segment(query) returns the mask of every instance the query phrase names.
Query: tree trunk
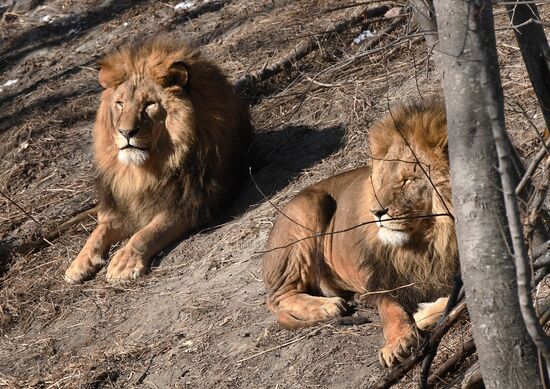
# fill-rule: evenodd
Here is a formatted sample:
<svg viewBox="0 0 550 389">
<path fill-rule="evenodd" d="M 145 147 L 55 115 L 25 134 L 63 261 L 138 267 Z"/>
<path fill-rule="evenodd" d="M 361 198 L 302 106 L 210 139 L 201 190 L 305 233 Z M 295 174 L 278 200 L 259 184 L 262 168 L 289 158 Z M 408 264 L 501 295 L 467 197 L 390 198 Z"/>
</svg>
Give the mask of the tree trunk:
<svg viewBox="0 0 550 389">
<path fill-rule="evenodd" d="M 506 7 L 511 24 L 518 27 L 513 28 L 524 62 L 528 71 L 531 82 L 534 89 L 542 111 L 547 128 L 550 128 L 550 48 L 542 25 L 536 22 L 541 20 L 536 4 L 518 3 L 514 4 L 507 3 Z"/>
<path fill-rule="evenodd" d="M 411 7 L 412 7 L 415 19 L 421 30 L 424 35 L 424 37 L 430 53 L 436 48 L 438 42 L 437 29 L 437 25 L 432 0 L 410 0 Z M 434 59 L 436 62 L 436 66 L 438 66 L 437 61 L 437 55 Z"/>
<path fill-rule="evenodd" d="M 547 129 L 550 129 L 550 48 L 542 25 L 538 23 L 540 17 L 537 6 L 534 4 L 522 3 L 518 2 L 515 4 L 506 3 L 506 9 L 512 25 L 517 26 L 513 29 L 517 41 L 534 90 L 541 108 Z M 535 235 L 533 245 L 536 246 L 549 239 L 550 239 L 550 215 L 543 209 L 537 221 L 535 228 Z M 522 200 L 526 203 L 530 195 L 533 191 L 532 187 L 527 186 L 525 191 L 520 192 Z"/>
<path fill-rule="evenodd" d="M 470 315 L 482 373 L 486 388 L 532 388 L 541 386 L 537 368 L 536 350 L 525 328 L 520 312 L 515 267 L 509 250 L 510 242 L 497 164 L 497 158 L 490 121 L 480 79 L 481 71 L 481 51 L 495 45 L 490 1 L 434 0 L 440 39 L 439 44 L 449 132 L 449 150 L 454 204 L 462 274 L 466 292 L 466 299 Z"/>
</svg>

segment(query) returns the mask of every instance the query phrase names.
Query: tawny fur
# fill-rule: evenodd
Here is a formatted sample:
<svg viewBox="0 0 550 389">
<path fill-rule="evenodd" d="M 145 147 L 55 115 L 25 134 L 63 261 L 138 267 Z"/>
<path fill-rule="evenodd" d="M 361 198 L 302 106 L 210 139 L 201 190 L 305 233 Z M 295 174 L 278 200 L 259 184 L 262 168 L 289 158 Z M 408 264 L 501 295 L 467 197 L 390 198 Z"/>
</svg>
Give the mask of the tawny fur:
<svg viewBox="0 0 550 389">
<path fill-rule="evenodd" d="M 449 293 L 454 275 L 458 270 L 458 256 L 452 209 L 447 147 L 447 132 L 444 108 L 437 102 L 398 107 L 373 126 L 369 133 L 369 144 L 372 155 L 372 165 L 337 175 L 307 188 L 287 204 L 283 211 L 286 216 L 279 216 L 271 232 L 263 265 L 264 280 L 269 289 L 268 306 L 283 326 L 293 328 L 308 326 L 345 313 L 345 299 L 356 293 L 378 306 L 383 324 L 386 343 L 380 354 L 383 365 L 392 365 L 409 352 L 409 348 L 419 339 L 411 316 L 419 303 L 434 300 Z M 330 234 L 365 222 L 371 223 L 345 232 Z M 385 213 L 380 219 L 375 213 Z M 437 217 L 428 217 L 433 214 L 444 214 Z M 405 221 L 392 218 L 411 218 Z"/>
<path fill-rule="evenodd" d="M 143 41 L 117 49 L 102 60 L 99 80 L 105 90 L 102 94 L 94 128 L 94 146 L 99 198 L 99 214 L 100 224 L 66 274 L 68 281 L 78 282 L 92 277 L 105 263 L 105 256 L 111 244 L 131 236 L 130 242 L 111 260 L 107 275 L 111 279 L 137 278 L 145 271 L 151 255 L 190 230 L 213 219 L 236 193 L 246 172 L 246 156 L 252 133 L 247 106 L 233 93 L 232 88 L 220 69 L 197 50 L 180 41 L 158 38 Z M 131 137 L 125 138 L 122 131 L 139 130 Z M 128 145 L 140 147 L 127 149 Z"/>
<path fill-rule="evenodd" d="M 419 310 L 415 312 L 413 316 L 416 324 L 419 329 L 423 330 L 427 330 L 434 326 L 439 320 L 441 316 L 445 309 L 448 302 L 448 297 L 442 297 L 431 303 L 423 303 L 419 304 Z"/>
</svg>

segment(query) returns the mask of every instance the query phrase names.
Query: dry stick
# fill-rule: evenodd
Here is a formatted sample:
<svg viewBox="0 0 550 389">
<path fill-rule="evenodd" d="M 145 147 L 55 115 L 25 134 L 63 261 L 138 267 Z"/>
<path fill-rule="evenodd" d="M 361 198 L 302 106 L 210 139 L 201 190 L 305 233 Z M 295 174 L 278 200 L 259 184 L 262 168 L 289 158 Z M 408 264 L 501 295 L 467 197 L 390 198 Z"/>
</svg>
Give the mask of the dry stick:
<svg viewBox="0 0 550 389">
<path fill-rule="evenodd" d="M 0 195 L 4 196 L 7 200 L 17 207 L 20 211 L 22 211 L 25 215 L 36 223 L 40 225 L 40 223 L 28 212 L 6 194 L 4 192 L 0 191 Z"/>
<path fill-rule="evenodd" d="M 24 254 L 24 255 L 32 253 L 51 243 L 51 241 L 56 239 L 73 226 L 85 220 L 89 217 L 97 215 L 98 205 L 92 208 L 81 212 L 62 224 L 58 227 L 44 236 L 36 240 L 24 242 L 10 249 L 12 253 Z"/>
<path fill-rule="evenodd" d="M 346 4 L 338 6 L 310 15 L 311 16 L 318 16 L 324 14 L 333 12 L 350 8 L 354 8 L 362 6 L 380 3 L 388 3 L 388 1 L 384 0 L 371 0 L 369 1 L 360 2 L 358 3 Z"/>
<path fill-rule="evenodd" d="M 346 228 L 329 232 L 318 233 L 295 240 L 285 245 L 272 248 L 273 249 L 256 251 L 255 250 L 254 254 L 265 254 L 276 250 L 283 249 L 287 248 L 293 245 L 305 240 L 312 239 L 325 236 L 334 235 L 340 233 L 344 233 L 352 230 L 370 224 L 374 224 L 378 221 L 373 220 L 359 223 Z M 447 213 L 436 213 L 432 214 L 404 217 L 398 217 L 385 219 L 385 221 L 400 220 L 408 220 L 423 219 L 446 216 L 447 217 L 452 217 L 452 215 Z"/>
<path fill-rule="evenodd" d="M 374 384 L 371 388 L 374 389 L 384 389 L 389 388 L 399 380 L 430 352 L 434 349 L 449 329 L 461 316 L 466 310 L 466 306 L 464 302 L 461 302 L 447 317 L 444 321 L 437 325 L 433 332 L 413 354 L 403 362 L 393 368 L 383 377 Z"/>
<path fill-rule="evenodd" d="M 533 342 L 544 357 L 546 361 L 550 361 L 550 340 L 540 325 L 534 308 L 531 291 L 531 272 L 530 263 L 524 239 L 519 207 L 516 194 L 516 184 L 514 180 L 514 169 L 510 147 L 507 141 L 507 135 L 504 125 L 504 118 L 503 95 L 495 45 L 480 43 L 480 47 L 484 47 L 484 50 L 480 50 L 481 58 L 481 79 L 496 148 L 499 162 L 499 169 L 506 212 L 515 260 L 520 308 L 527 330 Z M 478 36 L 489 33 L 483 25 L 481 31 L 473 36 Z"/>
<path fill-rule="evenodd" d="M 534 131 L 538 139 L 542 142 L 544 147 L 545 147 L 548 154 L 550 155 L 550 149 L 545 145 L 545 141 L 546 139 L 550 139 L 550 134 L 547 128 L 542 135 L 539 133 L 538 128 L 534 123 L 533 121 L 525 109 L 520 103 L 516 102 L 517 107 L 519 108 L 524 117 L 528 122 L 531 127 Z"/>
<path fill-rule="evenodd" d="M 475 344 L 473 339 L 469 337 L 469 340 L 464 343 L 461 350 L 446 360 L 443 364 L 439 366 L 429 378 L 428 381 L 428 386 L 432 386 L 434 385 L 451 370 L 455 367 L 457 363 L 465 359 L 476 351 Z"/>
<path fill-rule="evenodd" d="M 359 24 L 366 18 L 379 17 L 389 10 L 389 5 L 383 5 L 373 8 L 364 10 L 360 14 L 339 22 L 329 27 L 331 33 L 323 34 L 319 36 L 314 36 L 304 40 L 296 46 L 292 53 L 286 56 L 278 62 L 269 66 L 264 67 L 259 71 L 249 73 L 240 78 L 235 82 L 234 87 L 236 91 L 240 91 L 259 82 L 264 81 L 290 67 L 295 63 L 309 54 L 319 48 L 317 41 L 325 39 L 332 33 L 342 31 L 352 26 Z"/>
<path fill-rule="evenodd" d="M 520 195 L 521 193 L 529 182 L 533 174 L 540 163 L 548 153 L 547 148 L 550 147 L 550 138 L 545 143 L 540 149 L 535 156 L 528 167 L 523 177 L 517 186 L 515 190 L 516 195 Z"/>
<path fill-rule="evenodd" d="M 543 171 L 542 178 L 537 186 L 536 186 L 534 194 L 529 205 L 530 211 L 525 222 L 525 236 L 528 241 L 530 241 L 535 231 L 537 220 L 541 217 L 544 210 L 543 206 L 547 197 L 550 187 L 550 182 L 548 178 L 548 172 L 550 169 L 550 156 L 546 161 Z"/>
<path fill-rule="evenodd" d="M 463 296 L 463 283 L 461 278 L 458 273 L 455 277 L 453 288 L 450 295 L 448 300 L 444 311 L 441 317 L 438 321 L 439 324 L 444 321 L 451 311 L 460 301 Z M 424 358 L 420 375 L 420 388 L 424 388 L 429 386 L 428 379 L 429 372 L 434 358 L 435 358 L 439 344 L 437 344 L 434 349 Z"/>
<path fill-rule="evenodd" d="M 316 333 L 320 331 L 321 327 L 319 327 L 301 336 L 299 336 L 289 341 L 282 344 L 262 351 L 237 361 L 237 364 L 239 364 L 257 357 L 259 356 L 267 353 L 281 348 L 286 347 L 308 337 L 315 335 Z"/>
<path fill-rule="evenodd" d="M 532 249 L 532 254 L 533 258 L 535 258 L 539 257 L 545 253 L 549 250 L 550 250 L 550 240 L 547 241 Z"/>
<path fill-rule="evenodd" d="M 463 380 L 462 380 L 460 388 L 462 389 L 479 388 L 483 380 L 481 374 L 479 365 L 479 361 L 476 361 L 466 372 Z"/>
</svg>

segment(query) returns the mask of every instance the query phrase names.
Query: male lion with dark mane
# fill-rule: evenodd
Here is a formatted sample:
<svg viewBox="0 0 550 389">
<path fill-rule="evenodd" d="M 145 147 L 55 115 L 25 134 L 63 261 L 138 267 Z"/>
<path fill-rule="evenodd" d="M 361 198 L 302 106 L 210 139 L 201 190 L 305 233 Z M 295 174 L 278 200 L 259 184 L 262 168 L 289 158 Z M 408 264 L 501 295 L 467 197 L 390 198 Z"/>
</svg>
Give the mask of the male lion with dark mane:
<svg viewBox="0 0 550 389">
<path fill-rule="evenodd" d="M 233 93 L 232 87 L 220 69 L 196 50 L 177 40 L 169 40 L 157 38 L 122 47 L 107 55 L 101 63 L 99 82 L 104 88 L 94 128 L 94 147 L 99 197 L 98 212 L 99 223 L 79 254 L 66 271 L 65 278 L 70 282 L 80 282 L 92 277 L 107 263 L 106 258 L 111 245 L 130 236 L 128 243 L 115 253 L 108 266 L 107 275 L 108 280 L 134 279 L 144 274 L 152 256 L 191 229 L 210 221 L 234 195 L 246 173 L 246 153 L 252 134 L 247 106 Z"/>
<path fill-rule="evenodd" d="M 373 164 L 334 176 L 307 188 L 287 204 L 277 219 L 270 235 L 263 263 L 264 280 L 269 289 L 267 304 L 281 325 L 290 329 L 308 326 L 343 315 L 347 311 L 346 300 L 356 293 L 368 302 L 377 304 L 383 327 L 385 343 L 379 354 L 382 365 L 392 366 L 407 356 L 420 339 L 415 324 L 423 329 L 435 323 L 444 307 L 459 265 L 452 206 L 447 145 L 447 131 L 444 107 L 434 102 L 400 107 L 374 125 L 368 133 Z M 419 303 L 437 300 L 434 304 L 426 304 L 412 317 Z"/>
</svg>

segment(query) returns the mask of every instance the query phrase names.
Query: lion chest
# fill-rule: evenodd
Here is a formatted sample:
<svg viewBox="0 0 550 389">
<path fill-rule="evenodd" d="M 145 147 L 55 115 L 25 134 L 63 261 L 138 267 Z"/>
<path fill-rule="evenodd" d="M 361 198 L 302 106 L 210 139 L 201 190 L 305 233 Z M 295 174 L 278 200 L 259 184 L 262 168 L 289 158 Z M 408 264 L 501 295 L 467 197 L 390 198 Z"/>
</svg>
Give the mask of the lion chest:
<svg viewBox="0 0 550 389">
<path fill-rule="evenodd" d="M 172 208 L 173 200 L 173 190 L 170 185 L 157 178 L 142 174 L 142 175 L 128 173 L 114 176 L 111 181 L 109 187 L 113 202 L 112 207 L 126 218 L 128 222 L 138 227 L 142 227 L 149 223 L 153 218 L 156 215 Z"/>
</svg>

